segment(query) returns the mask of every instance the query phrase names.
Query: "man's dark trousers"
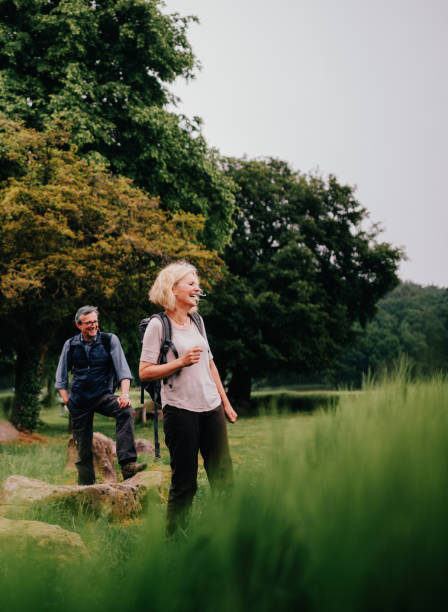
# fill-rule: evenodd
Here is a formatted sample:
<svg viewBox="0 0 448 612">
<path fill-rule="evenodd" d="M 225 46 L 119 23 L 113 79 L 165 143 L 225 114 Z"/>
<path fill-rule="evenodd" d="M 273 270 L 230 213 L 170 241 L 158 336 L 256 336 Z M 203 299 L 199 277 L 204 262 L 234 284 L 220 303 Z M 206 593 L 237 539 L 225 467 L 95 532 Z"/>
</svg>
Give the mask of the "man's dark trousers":
<svg viewBox="0 0 448 612">
<path fill-rule="evenodd" d="M 70 400 L 68 404 L 74 438 L 78 451 L 79 459 L 76 463 L 78 471 L 78 485 L 90 485 L 95 483 L 95 478 L 92 447 L 93 437 L 93 421 L 94 413 L 97 412 L 105 416 L 116 418 L 116 442 L 118 462 L 122 466 L 137 459 L 137 455 L 134 440 L 134 425 L 131 405 L 124 408 L 119 407 L 117 396 L 110 394 L 105 394 L 86 403 L 79 402 L 75 404 Z"/>
</svg>

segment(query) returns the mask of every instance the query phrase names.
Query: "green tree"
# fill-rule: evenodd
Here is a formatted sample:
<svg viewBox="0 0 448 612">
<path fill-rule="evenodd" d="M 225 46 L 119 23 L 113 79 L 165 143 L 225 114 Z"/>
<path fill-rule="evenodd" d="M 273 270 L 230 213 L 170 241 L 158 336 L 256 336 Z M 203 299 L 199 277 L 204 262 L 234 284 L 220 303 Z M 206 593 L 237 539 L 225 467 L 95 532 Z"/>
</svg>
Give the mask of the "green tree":
<svg viewBox="0 0 448 612">
<path fill-rule="evenodd" d="M 40 130 L 57 118 L 71 125 L 72 138 L 82 155 L 99 156 L 108 161 L 113 172 L 132 178 L 152 196 L 159 196 L 162 208 L 172 211 L 183 210 L 203 215 L 206 221 L 202 233 L 203 240 L 211 248 L 220 249 L 228 242 L 233 208 L 233 184 L 219 169 L 215 152 L 209 149 L 200 131 L 200 120 L 191 120 L 167 111 L 167 104 L 174 101 L 167 87 L 178 77 L 191 79 L 197 66 L 186 34 L 192 17 L 164 14 L 161 0 L 41 0 L 0 0 L 0 110 L 10 117 L 23 119 L 26 125 Z"/>
<path fill-rule="evenodd" d="M 0 167 L 7 170 L 8 177 L 0 176 L 0 211 L 2 222 L 0 229 L 0 328 L 1 344 L 15 351 L 15 402 L 12 419 L 19 427 L 31 430 L 35 428 L 39 412 L 38 399 L 42 361 L 52 340 L 82 303 L 92 303 L 104 308 L 122 331 L 134 327 L 146 301 L 146 291 L 159 268 L 171 259 L 186 257 L 198 266 L 206 283 L 219 275 L 221 262 L 214 252 L 205 249 L 197 238 L 203 228 L 204 218 L 183 212 L 167 213 L 127 179 L 111 175 L 103 168 L 79 158 L 68 145 L 67 135 L 56 131 L 38 132 L 6 119 L 0 119 Z"/>
<path fill-rule="evenodd" d="M 395 273 L 402 253 L 386 243 L 377 242 L 378 227 L 365 231 L 361 226 L 368 213 L 355 199 L 352 187 L 340 184 L 333 175 L 326 181 L 317 176 L 307 176 L 293 171 L 287 163 L 276 159 L 252 160 L 228 159 L 225 166 L 228 174 L 239 188 L 236 198 L 237 209 L 234 218 L 236 229 L 223 255 L 229 271 L 224 281 L 214 289 L 208 327 L 213 338 L 215 352 L 229 382 L 229 393 L 235 403 L 243 406 L 249 401 L 252 379 L 280 371 L 307 374 L 329 367 L 354 337 L 354 324 L 358 322 L 363 325 L 374 315 L 376 301 L 399 282 Z"/>
</svg>

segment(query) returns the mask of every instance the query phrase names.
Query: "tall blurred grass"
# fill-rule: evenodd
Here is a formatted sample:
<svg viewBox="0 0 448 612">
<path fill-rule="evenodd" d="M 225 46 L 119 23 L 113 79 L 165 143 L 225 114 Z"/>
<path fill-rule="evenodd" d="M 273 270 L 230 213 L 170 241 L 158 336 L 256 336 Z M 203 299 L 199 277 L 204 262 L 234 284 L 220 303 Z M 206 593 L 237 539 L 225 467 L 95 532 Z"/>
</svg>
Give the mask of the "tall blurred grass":
<svg viewBox="0 0 448 612">
<path fill-rule="evenodd" d="M 90 529 L 92 558 L 70 566 L 41 564 L 37 567 L 23 559 L 14 564 L 10 550 L 0 575 L 0 594 L 6 610 L 52 610 L 169 611 L 210 610 L 219 612 L 251 610 L 394 611 L 444 610 L 447 606 L 448 506 L 448 381 L 442 376 L 426 382 L 410 382 L 403 371 L 398 377 L 375 384 L 368 380 L 363 394 L 342 396 L 333 410 L 306 417 L 285 414 L 258 418 L 265 435 L 257 434 L 257 418 L 241 423 L 241 429 L 255 436 L 238 437 L 238 423 L 231 434 L 233 448 L 243 457 L 248 446 L 248 464 L 239 464 L 233 494 L 228 498 L 214 498 L 206 493 L 199 496 L 187 531 L 171 541 L 165 540 L 163 508 L 154 508 L 140 525 L 133 525 L 126 538 L 117 527 L 104 527 L 102 546 L 95 538 L 96 523 L 85 524 L 83 538 Z M 255 445 L 264 439 L 257 461 Z"/>
</svg>

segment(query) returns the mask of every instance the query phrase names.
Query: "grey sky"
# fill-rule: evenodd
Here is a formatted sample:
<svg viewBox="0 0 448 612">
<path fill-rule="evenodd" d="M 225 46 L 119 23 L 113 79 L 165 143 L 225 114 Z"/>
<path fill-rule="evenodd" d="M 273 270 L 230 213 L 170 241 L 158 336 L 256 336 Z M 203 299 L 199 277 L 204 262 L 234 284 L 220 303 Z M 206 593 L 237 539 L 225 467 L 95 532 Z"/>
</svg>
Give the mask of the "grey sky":
<svg viewBox="0 0 448 612">
<path fill-rule="evenodd" d="M 203 68 L 192 83 L 179 82 L 171 89 L 183 100 L 177 110 L 189 116 L 198 115 L 204 120 L 204 134 L 209 144 L 219 149 L 223 155 L 273 156 L 289 161 L 295 169 L 305 172 L 318 169 L 324 174 L 333 173 L 342 181 L 357 186 L 357 198 L 371 212 L 371 222 L 379 222 L 386 228 L 381 238 L 406 249 L 409 260 L 401 265 L 400 276 L 405 280 L 448 287 L 448 265 L 445 248 L 448 219 L 445 184 L 448 134 L 448 0 L 442 0 L 263 0 L 166 0 L 166 11 L 197 15 L 202 23 L 190 27 L 189 39 Z"/>
</svg>

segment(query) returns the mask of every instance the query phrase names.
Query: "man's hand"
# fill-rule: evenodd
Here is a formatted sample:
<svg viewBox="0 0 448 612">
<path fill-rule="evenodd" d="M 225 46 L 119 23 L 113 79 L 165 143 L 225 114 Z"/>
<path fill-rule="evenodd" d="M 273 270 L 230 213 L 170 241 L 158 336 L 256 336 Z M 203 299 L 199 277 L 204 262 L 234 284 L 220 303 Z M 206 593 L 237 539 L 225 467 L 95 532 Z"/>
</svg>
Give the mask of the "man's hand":
<svg viewBox="0 0 448 612">
<path fill-rule="evenodd" d="M 118 403 L 120 408 L 124 408 L 131 404 L 129 392 L 130 388 L 130 379 L 122 379 L 120 382 L 120 392 L 121 390 L 120 396 L 116 399 L 118 399 Z"/>
<path fill-rule="evenodd" d="M 121 394 L 118 398 L 117 397 L 120 408 L 124 408 L 129 405 L 130 405 L 131 401 L 128 393 L 121 393 Z"/>
<path fill-rule="evenodd" d="M 66 404 L 67 406 L 69 399 L 69 395 L 67 390 L 65 389 L 58 389 L 60 395 L 65 406 Z"/>
</svg>

